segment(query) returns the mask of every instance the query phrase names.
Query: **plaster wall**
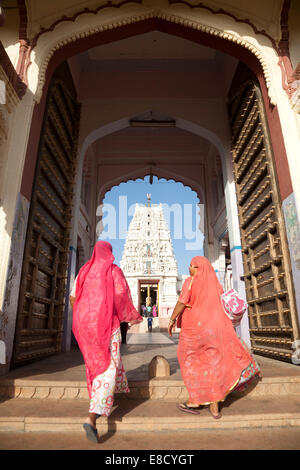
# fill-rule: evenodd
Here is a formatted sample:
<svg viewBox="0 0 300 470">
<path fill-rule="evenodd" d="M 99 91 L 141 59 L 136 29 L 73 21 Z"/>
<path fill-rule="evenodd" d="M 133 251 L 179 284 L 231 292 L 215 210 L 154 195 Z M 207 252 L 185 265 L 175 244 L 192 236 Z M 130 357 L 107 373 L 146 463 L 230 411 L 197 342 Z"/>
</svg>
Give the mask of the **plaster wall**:
<svg viewBox="0 0 300 470">
<path fill-rule="evenodd" d="M 91 74 L 85 74 L 80 81 L 80 87 L 79 100 L 84 103 L 86 100 L 121 99 L 129 99 L 133 97 L 137 99 L 153 98 L 158 99 L 164 98 L 189 99 L 209 98 L 214 99 L 222 99 L 223 84 L 217 67 L 204 62 L 201 66 L 193 67 L 192 64 L 185 64 L 182 70 L 182 64 L 178 66 L 167 65 L 162 64 L 157 70 L 151 70 L 151 65 L 142 70 L 138 69 L 125 71 L 113 67 Z"/>
<path fill-rule="evenodd" d="M 206 98 L 200 99 L 175 99 L 171 100 L 167 98 L 159 99 L 154 98 L 150 99 L 137 99 L 133 97 L 130 99 L 122 99 L 112 100 L 108 99 L 98 100 L 87 100 L 83 103 L 82 110 L 82 118 L 80 130 L 80 144 L 82 144 L 87 137 L 93 133 L 93 141 L 98 139 L 97 129 L 104 127 L 111 123 L 124 119 L 128 121 L 131 117 L 152 109 L 165 115 L 171 116 L 177 119 L 192 122 L 199 127 L 203 129 L 203 136 L 211 140 L 217 140 L 219 144 L 227 140 L 228 134 L 224 129 L 224 120 L 227 119 L 227 111 L 223 100 Z"/>
<path fill-rule="evenodd" d="M 114 133 L 102 138 L 93 145 L 95 154 L 99 162 L 109 158 L 110 153 L 116 158 L 121 157 L 126 152 L 138 152 L 144 155 L 151 151 L 164 153 L 166 157 L 170 154 L 174 155 L 179 159 L 181 154 L 192 155 L 198 158 L 202 158 L 206 157 L 211 145 L 208 141 L 194 134 L 188 132 L 182 131 L 176 127 L 154 129 L 156 128 L 137 128 L 129 127 L 122 131 Z"/>
<path fill-rule="evenodd" d="M 1 26 L 1 32 L 0 39 L 14 67 L 16 68 L 18 60 L 19 50 L 20 45 L 19 42 L 19 26 L 20 18 L 19 20 L 18 6 L 14 9 L 5 9 L 5 20 L 4 25 Z"/>
<path fill-rule="evenodd" d="M 291 0 L 291 7 L 290 7 L 288 24 L 289 30 L 289 44 L 290 56 L 293 68 L 296 68 L 300 61 L 300 19 L 299 21 L 300 15 L 300 2 L 297 0 Z"/>
<path fill-rule="evenodd" d="M 8 263 L 11 250 L 11 242 L 13 235 L 13 224 L 17 223 L 18 211 L 18 198 L 20 193 L 20 189 L 22 174 L 26 151 L 24 144 L 27 140 L 30 128 L 32 111 L 32 101 L 29 93 L 23 99 L 13 110 L 9 119 L 9 126 L 6 145 L 5 143 L 6 153 L 2 169 L 2 179 L 0 217 L 1 224 L 0 227 L 0 254 L 1 258 L 0 281 L 0 306 L 2 306 L 4 298 L 4 292 L 6 283 Z"/>
</svg>

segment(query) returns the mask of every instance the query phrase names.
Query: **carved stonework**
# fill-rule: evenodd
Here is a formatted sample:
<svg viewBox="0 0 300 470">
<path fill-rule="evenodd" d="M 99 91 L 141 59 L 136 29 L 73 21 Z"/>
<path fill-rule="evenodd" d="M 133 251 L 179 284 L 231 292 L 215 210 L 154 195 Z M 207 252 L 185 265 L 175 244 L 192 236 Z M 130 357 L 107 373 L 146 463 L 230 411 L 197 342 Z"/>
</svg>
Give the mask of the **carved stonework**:
<svg viewBox="0 0 300 470">
<path fill-rule="evenodd" d="M 9 126 L 11 115 L 19 101 L 19 99 L 13 87 L 10 83 L 8 78 L 1 65 L 0 66 L 0 82 L 1 90 L 0 113 L 0 195 L 1 193 L 2 181 L 4 173 L 4 169 L 6 161 L 7 153 L 7 145 Z"/>
<path fill-rule="evenodd" d="M 21 270 L 24 248 L 29 208 L 29 203 L 23 195 L 19 194 L 17 202 L 16 212 L 12 235 L 12 242 L 10 250 L 9 262 L 6 281 L 6 289 L 3 304 L 3 308 L 0 317 L 0 340 L 2 340 L 6 343 L 7 366 L 2 368 L 0 366 L 0 374 L 9 367 L 10 359 L 12 354 L 18 302 L 18 297 L 16 293 L 19 287 L 21 275 Z"/>
<path fill-rule="evenodd" d="M 8 120 L 10 115 L 15 108 L 18 103 L 19 103 L 19 99 L 16 92 L 11 84 L 10 85 L 9 79 L 1 65 L 0 66 L 0 72 L 1 90 L 0 113 L 1 111 L 0 120 L 0 142 L 4 137 L 6 140 L 7 136 Z M 1 133 L 2 128 L 6 130 L 5 134 Z"/>
<path fill-rule="evenodd" d="M 152 204 L 148 203 L 148 205 L 136 205 L 135 212 L 129 228 L 122 258 L 120 265 L 128 281 L 131 291 L 134 303 L 138 306 L 137 290 L 135 288 L 139 281 L 146 279 L 154 279 L 159 280 L 159 302 L 160 316 L 164 315 L 164 309 L 175 306 L 177 299 L 178 270 L 168 227 L 163 212 L 162 205 Z"/>
<path fill-rule="evenodd" d="M 18 75 L 13 65 L 10 60 L 9 56 L 7 54 L 1 41 L 0 42 L 0 80 L 4 80 L 9 86 L 7 86 L 7 91 L 8 97 L 14 94 L 20 101 L 24 95 L 26 91 L 27 87 L 22 81 Z"/>
<path fill-rule="evenodd" d="M 5 105 L 1 103 L 0 106 L 0 145 L 7 140 L 8 132 L 8 126 L 9 114 Z M 1 158 L 0 160 L 0 166 L 1 164 Z M 1 153 L 1 149 L 0 147 L 0 151 Z"/>
<path fill-rule="evenodd" d="M 293 73 L 293 77 L 289 87 L 291 96 L 290 101 L 292 107 L 296 112 L 296 113 L 300 114 L 300 62 Z"/>
<path fill-rule="evenodd" d="M 168 273 L 169 275 L 178 276 L 177 264 L 174 255 L 168 227 L 163 214 L 163 210 L 161 205 L 151 205 L 150 207 L 137 205 L 133 219 L 130 225 L 123 255 L 121 262 L 121 266 L 125 274 L 145 275 L 152 274 L 159 276 Z"/>
</svg>

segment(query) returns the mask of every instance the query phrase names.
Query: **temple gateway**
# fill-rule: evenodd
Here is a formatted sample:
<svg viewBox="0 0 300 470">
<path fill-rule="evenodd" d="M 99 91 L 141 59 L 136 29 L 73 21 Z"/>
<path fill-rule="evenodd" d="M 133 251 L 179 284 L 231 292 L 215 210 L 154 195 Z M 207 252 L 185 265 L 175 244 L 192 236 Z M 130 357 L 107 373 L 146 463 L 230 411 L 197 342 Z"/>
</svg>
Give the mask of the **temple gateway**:
<svg viewBox="0 0 300 470">
<path fill-rule="evenodd" d="M 90 258 L 102 220 L 101 207 L 107 191 L 121 183 L 151 175 L 180 183 L 194 190 L 204 210 L 204 253 L 224 280 L 225 258 L 231 261 L 233 286 L 248 300 L 248 314 L 243 317 L 239 333 L 253 353 L 296 364 L 300 363 L 300 80 L 300 0 L 201 0 L 51 0 L 2 0 L 0 9 L 0 374 L 5 375 L 11 369 L 71 349 L 72 311 L 68 301 L 70 287 L 81 265 Z M 158 306 L 158 322 L 168 316 L 177 296 L 180 282 L 169 236 L 160 206 L 138 206 L 128 237 L 122 263 L 138 309 L 146 302 Z M 148 229 L 148 218 L 155 229 L 155 237 Z"/>
</svg>

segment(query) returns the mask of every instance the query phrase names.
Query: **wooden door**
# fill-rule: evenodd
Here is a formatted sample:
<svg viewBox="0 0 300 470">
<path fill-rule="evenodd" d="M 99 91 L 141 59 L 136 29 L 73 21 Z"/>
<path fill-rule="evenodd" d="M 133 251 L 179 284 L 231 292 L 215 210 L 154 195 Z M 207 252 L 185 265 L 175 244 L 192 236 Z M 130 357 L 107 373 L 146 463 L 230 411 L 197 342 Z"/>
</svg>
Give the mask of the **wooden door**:
<svg viewBox="0 0 300 470">
<path fill-rule="evenodd" d="M 68 67 L 64 64 L 57 69 L 50 84 L 41 136 L 29 217 L 22 272 L 13 358 L 13 365 L 18 365 L 50 355 L 60 351 L 63 331 L 63 318 L 69 245 L 70 227 L 77 145 L 80 107 L 76 99 L 76 94 Z"/>
<path fill-rule="evenodd" d="M 270 138 L 260 88 L 254 80 L 248 80 L 239 89 L 229 103 L 229 110 L 232 133 L 232 153 L 238 205 L 244 268 L 244 277 L 249 308 L 250 337 L 253 352 L 286 361 L 291 361 L 293 350 L 292 346 L 294 341 L 299 338 L 299 329 L 292 281 L 290 271 L 290 262 L 285 229 Z"/>
</svg>

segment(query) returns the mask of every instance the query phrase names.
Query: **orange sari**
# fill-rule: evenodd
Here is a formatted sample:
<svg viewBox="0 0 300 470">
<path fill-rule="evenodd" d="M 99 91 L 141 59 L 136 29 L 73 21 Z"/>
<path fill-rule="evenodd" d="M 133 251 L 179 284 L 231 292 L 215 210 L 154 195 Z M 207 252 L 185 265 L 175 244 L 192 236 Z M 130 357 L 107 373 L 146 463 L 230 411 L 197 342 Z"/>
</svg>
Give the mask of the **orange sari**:
<svg viewBox="0 0 300 470">
<path fill-rule="evenodd" d="M 240 390 L 242 386 L 260 372 L 259 368 L 254 359 L 239 339 L 230 320 L 224 313 L 220 299 L 223 289 L 217 278 L 212 266 L 205 257 L 194 257 L 191 262 L 192 266 L 197 266 L 197 272 L 194 277 L 190 277 L 184 282 L 180 296 L 178 300 L 186 305 L 181 320 L 181 329 L 177 354 L 181 370 L 182 377 L 189 394 L 190 403 L 206 404 L 223 401 L 229 392 L 236 388 Z"/>
</svg>

